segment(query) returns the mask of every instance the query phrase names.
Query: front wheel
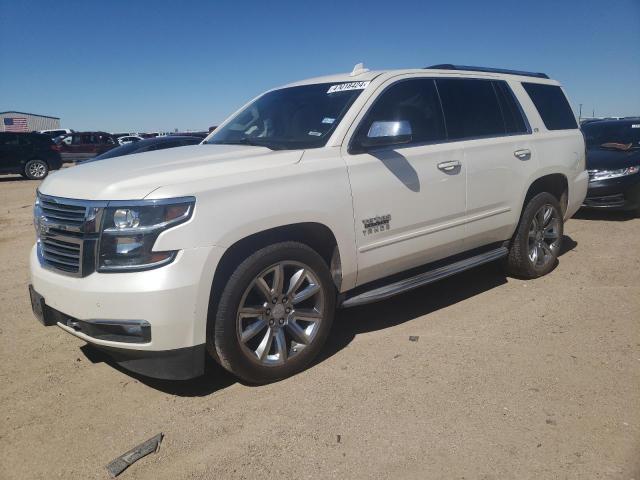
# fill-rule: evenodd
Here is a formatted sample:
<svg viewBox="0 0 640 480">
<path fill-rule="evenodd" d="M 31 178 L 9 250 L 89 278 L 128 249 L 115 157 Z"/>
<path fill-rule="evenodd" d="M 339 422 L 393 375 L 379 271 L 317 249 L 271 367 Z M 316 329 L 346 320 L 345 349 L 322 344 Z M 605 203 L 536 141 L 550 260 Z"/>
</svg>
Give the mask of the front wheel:
<svg viewBox="0 0 640 480">
<path fill-rule="evenodd" d="M 512 240 L 506 263 L 508 273 L 521 278 L 536 278 L 547 274 L 555 267 L 561 248 L 563 233 L 563 219 L 559 202 L 554 196 L 546 192 L 538 194 L 529 200 L 523 212 L 515 235 Z"/>
<path fill-rule="evenodd" d="M 269 383 L 292 375 L 304 369 L 320 351 L 330 330 L 336 303 L 336 293 L 328 267 L 320 255 L 306 245 L 296 242 L 283 242 L 260 249 L 242 262 L 232 274 L 219 299 L 212 338 L 208 339 L 209 349 L 222 366 L 247 382 L 258 384 Z"/>
</svg>

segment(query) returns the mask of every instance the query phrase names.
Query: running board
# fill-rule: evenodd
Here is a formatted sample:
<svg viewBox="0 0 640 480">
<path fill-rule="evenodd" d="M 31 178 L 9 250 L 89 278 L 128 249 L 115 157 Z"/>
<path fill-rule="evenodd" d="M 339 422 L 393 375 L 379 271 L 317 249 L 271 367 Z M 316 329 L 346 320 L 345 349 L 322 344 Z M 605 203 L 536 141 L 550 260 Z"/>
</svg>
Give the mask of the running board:
<svg viewBox="0 0 640 480">
<path fill-rule="evenodd" d="M 475 267 L 490 262 L 500 259 L 508 254 L 508 249 L 504 247 L 499 248 L 455 262 L 451 264 L 431 270 L 409 278 L 363 292 L 352 297 L 348 297 L 339 305 L 343 308 L 348 308 L 362 305 L 386 299 L 398 294 L 403 293 Z"/>
</svg>

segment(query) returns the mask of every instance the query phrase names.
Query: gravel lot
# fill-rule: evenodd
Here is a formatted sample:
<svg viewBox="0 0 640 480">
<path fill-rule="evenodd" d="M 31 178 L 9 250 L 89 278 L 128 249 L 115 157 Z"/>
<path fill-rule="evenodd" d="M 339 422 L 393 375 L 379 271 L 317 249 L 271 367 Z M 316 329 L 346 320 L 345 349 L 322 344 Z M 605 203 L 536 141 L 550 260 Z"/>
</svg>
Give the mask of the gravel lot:
<svg viewBox="0 0 640 480">
<path fill-rule="evenodd" d="M 121 475 L 123 479 L 261 478 L 440 478 L 473 479 L 640 478 L 640 219 L 618 214 L 583 214 L 566 225 L 565 249 L 558 268 L 548 276 L 531 282 L 505 278 L 497 265 L 489 265 L 384 302 L 339 313 L 325 354 L 313 367 L 291 379 L 263 387 L 246 386 L 212 366 L 209 377 L 179 384 L 136 378 L 105 363 L 103 357 L 57 327 L 43 328 L 29 311 L 27 257 L 34 239 L 30 209 L 37 183 L 6 176 L 0 178 L 0 464 L 0 478 L 15 479 L 59 478 L 72 479 L 108 478 L 104 464 L 162 430 L 166 436 L 159 453 L 140 460 Z"/>
</svg>

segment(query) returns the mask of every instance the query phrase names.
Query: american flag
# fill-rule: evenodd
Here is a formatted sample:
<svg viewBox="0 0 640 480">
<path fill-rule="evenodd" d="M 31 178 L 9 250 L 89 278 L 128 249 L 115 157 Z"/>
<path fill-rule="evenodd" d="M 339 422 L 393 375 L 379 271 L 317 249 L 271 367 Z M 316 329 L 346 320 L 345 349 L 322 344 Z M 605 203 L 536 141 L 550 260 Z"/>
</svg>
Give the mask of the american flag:
<svg viewBox="0 0 640 480">
<path fill-rule="evenodd" d="M 27 132 L 28 130 L 27 123 L 27 119 L 24 117 L 9 117 L 4 119 L 4 131 L 9 132 Z"/>
</svg>

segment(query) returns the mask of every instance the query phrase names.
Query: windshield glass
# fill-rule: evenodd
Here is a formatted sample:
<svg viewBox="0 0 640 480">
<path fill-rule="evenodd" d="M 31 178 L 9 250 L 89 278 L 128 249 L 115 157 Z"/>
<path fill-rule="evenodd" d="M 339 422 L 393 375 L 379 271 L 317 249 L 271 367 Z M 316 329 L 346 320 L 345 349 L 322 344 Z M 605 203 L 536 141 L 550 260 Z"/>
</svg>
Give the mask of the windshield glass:
<svg viewBox="0 0 640 480">
<path fill-rule="evenodd" d="M 596 123 L 586 124 L 583 128 L 586 143 L 588 148 L 600 147 L 609 148 L 615 148 L 618 144 L 622 149 L 640 148 L 640 119 L 636 122 L 625 123 L 606 123 L 600 124 Z"/>
<path fill-rule="evenodd" d="M 321 147 L 325 145 L 329 137 L 345 113 L 369 82 L 353 82 L 337 84 L 313 84 L 275 90 L 262 95 L 239 113 L 224 126 L 216 130 L 205 142 L 209 144 L 240 144 L 264 146 L 273 149 L 304 149 Z"/>
</svg>

